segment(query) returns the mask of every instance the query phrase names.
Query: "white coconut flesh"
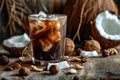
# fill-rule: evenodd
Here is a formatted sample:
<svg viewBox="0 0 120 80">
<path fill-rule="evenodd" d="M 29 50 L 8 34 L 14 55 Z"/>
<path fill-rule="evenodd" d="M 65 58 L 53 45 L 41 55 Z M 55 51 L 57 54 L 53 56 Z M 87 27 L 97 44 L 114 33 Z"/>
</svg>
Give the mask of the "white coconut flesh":
<svg viewBox="0 0 120 80">
<path fill-rule="evenodd" d="M 18 47 L 16 48 L 21 47 L 25 47 L 30 41 L 30 39 L 26 33 L 22 34 L 24 35 L 20 35 L 14 36 L 10 38 L 3 41 L 3 45 L 5 45 L 7 47 Z"/>
<path fill-rule="evenodd" d="M 113 14 L 107 10 L 106 11 L 99 13 L 96 18 L 95 21 L 96 28 L 101 36 L 104 38 L 111 40 L 120 40 L 120 21 L 117 15 Z"/>
</svg>

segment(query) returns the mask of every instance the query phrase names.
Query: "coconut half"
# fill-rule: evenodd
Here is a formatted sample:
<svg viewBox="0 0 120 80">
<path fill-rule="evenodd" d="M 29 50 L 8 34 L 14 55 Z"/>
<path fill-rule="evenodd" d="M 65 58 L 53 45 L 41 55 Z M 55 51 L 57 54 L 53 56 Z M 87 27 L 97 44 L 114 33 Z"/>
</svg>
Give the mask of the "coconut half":
<svg viewBox="0 0 120 80">
<path fill-rule="evenodd" d="M 14 36 L 10 38 L 3 41 L 3 45 L 4 45 L 11 48 L 14 47 L 18 48 L 23 47 L 25 47 L 30 41 L 30 39 L 26 33 L 25 33 L 22 35 Z"/>
<path fill-rule="evenodd" d="M 107 39 L 114 40 L 120 40 L 120 20 L 119 20 L 117 15 L 116 17 L 116 15 L 112 13 L 107 10 L 106 11 L 99 13 L 97 17 L 96 18 L 95 23 L 97 24 L 95 24 L 97 29 L 99 32 L 101 36 Z"/>
<path fill-rule="evenodd" d="M 28 35 L 25 33 L 24 34 L 15 36 L 12 37 L 3 41 L 3 46 L 5 50 L 6 50 L 15 56 L 21 56 L 29 54 L 27 53 L 32 53 L 31 48 L 31 44 L 28 43 L 30 43 L 30 39 Z M 23 52 L 24 50 L 24 54 Z M 26 46 L 27 46 L 27 47 L 26 48 Z"/>
<path fill-rule="evenodd" d="M 104 11 L 98 14 L 96 18 L 95 19 L 95 26 L 92 26 L 92 32 L 91 32 L 94 39 L 97 39 L 104 48 L 114 47 L 120 44 L 120 21 L 119 17 L 115 14 L 107 10 Z"/>
</svg>

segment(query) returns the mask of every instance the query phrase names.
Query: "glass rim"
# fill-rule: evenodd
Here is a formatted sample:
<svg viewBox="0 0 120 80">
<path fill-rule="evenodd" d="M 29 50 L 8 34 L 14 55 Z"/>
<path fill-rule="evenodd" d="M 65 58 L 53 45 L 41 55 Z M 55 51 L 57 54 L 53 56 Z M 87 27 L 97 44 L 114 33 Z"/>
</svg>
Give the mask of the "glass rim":
<svg viewBox="0 0 120 80">
<path fill-rule="evenodd" d="M 45 17 L 38 15 L 32 14 L 28 16 L 28 19 L 31 20 L 58 20 L 58 18 L 67 18 L 67 15 L 63 14 L 46 14 L 49 16 Z M 53 16 L 53 17 L 52 18 L 52 16 Z"/>
</svg>

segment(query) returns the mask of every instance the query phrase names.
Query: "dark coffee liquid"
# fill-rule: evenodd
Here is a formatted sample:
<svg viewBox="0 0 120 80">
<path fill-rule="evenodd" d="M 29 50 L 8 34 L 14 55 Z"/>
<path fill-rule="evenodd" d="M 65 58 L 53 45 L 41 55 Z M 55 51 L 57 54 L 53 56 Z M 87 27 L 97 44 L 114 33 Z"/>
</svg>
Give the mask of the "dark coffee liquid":
<svg viewBox="0 0 120 80">
<path fill-rule="evenodd" d="M 64 44 L 63 39 L 64 39 L 61 32 L 62 28 L 61 30 L 62 27 L 60 25 L 60 21 L 58 20 L 45 20 L 41 21 L 33 20 L 29 20 L 30 28 L 30 36 L 32 40 L 32 44 L 34 56 L 35 58 L 41 60 L 41 59 L 45 60 L 49 60 L 60 59 L 62 56 L 63 55 L 62 50 L 64 50 Z"/>
</svg>

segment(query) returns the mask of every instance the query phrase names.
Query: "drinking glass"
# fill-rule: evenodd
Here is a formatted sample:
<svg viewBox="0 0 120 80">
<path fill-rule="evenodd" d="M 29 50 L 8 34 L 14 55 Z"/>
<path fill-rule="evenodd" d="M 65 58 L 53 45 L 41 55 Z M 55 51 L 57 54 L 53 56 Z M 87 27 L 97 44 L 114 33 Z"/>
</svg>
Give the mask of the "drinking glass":
<svg viewBox="0 0 120 80">
<path fill-rule="evenodd" d="M 66 15 L 58 14 L 52 14 L 45 16 L 43 16 L 39 15 L 39 16 L 35 14 L 31 14 L 33 15 L 30 15 L 28 19 L 29 19 L 30 33 L 29 33 L 30 35 L 32 46 L 34 57 L 37 60 L 48 60 L 46 61 L 54 60 L 58 60 L 63 59 L 63 58 L 65 51 L 65 45 L 66 29 L 67 17 Z"/>
</svg>

